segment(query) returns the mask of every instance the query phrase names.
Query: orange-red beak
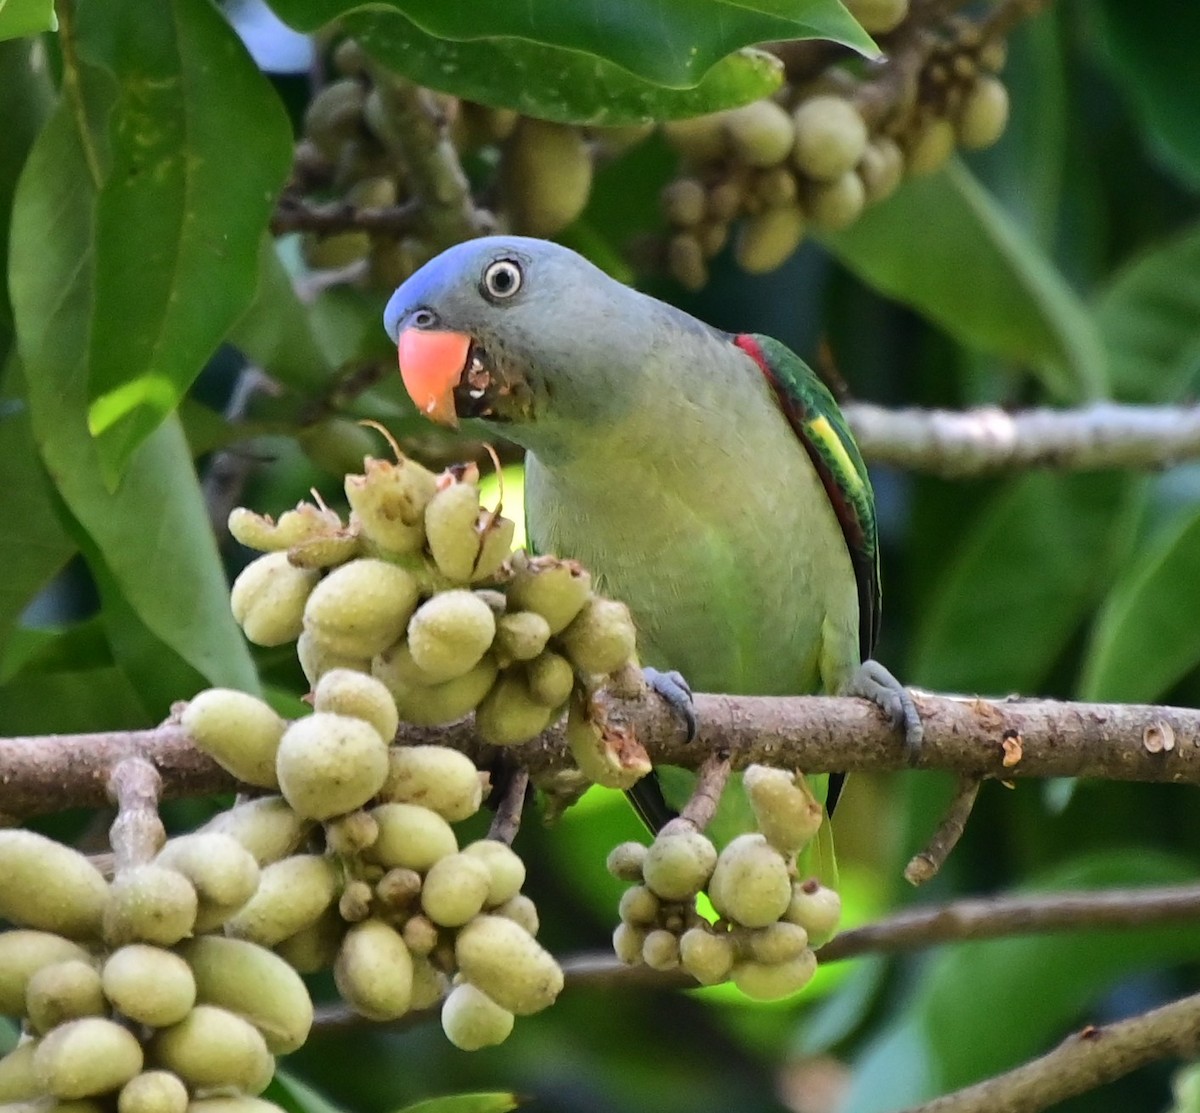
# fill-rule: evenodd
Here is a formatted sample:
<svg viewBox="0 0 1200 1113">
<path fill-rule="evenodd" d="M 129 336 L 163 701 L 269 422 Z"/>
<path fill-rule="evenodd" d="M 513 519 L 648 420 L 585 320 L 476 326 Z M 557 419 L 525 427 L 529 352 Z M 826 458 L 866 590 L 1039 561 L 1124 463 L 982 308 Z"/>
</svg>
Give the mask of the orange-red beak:
<svg viewBox="0 0 1200 1113">
<path fill-rule="evenodd" d="M 458 332 L 409 328 L 401 332 L 398 339 L 398 356 L 401 378 L 409 395 L 421 413 L 439 424 L 456 427 L 458 422 L 453 393 L 466 367 L 472 341 L 470 336 Z"/>
</svg>

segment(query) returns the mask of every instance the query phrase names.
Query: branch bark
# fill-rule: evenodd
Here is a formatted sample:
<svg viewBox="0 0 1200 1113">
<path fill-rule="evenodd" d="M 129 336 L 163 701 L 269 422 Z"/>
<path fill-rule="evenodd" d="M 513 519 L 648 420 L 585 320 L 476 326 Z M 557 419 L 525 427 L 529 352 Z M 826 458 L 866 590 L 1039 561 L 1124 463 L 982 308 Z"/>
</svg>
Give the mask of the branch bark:
<svg viewBox="0 0 1200 1113">
<path fill-rule="evenodd" d="M 915 693 L 925 729 L 925 741 L 913 768 L 949 770 L 962 776 L 1008 780 L 1068 776 L 1134 781 L 1200 784 L 1200 710 L 1142 705 L 1065 703 L 1047 700 L 990 700 Z M 682 740 L 674 712 L 652 693 L 625 699 L 604 691 L 597 695 L 608 721 L 633 731 L 656 763 L 698 769 L 710 755 L 728 753 L 734 770 L 759 762 L 815 773 L 901 770 L 908 767 L 900 739 L 873 704 L 856 698 L 695 696 L 698 734 L 691 744 Z M 235 789 L 235 779 L 194 748 L 182 726 L 168 723 L 150 730 L 0 739 L 0 812 L 16 817 L 107 803 L 106 782 L 117 761 L 132 754 L 146 757 L 162 774 L 164 799 Z M 559 782 L 577 775 L 560 727 L 523 746 L 505 751 L 528 770 L 535 784 Z M 494 754 L 476 735 L 470 718 L 438 729 L 402 726 L 397 741 L 410 744 L 433 743 L 455 747 L 485 767 Z"/>
<path fill-rule="evenodd" d="M 892 410 L 865 403 L 851 403 L 843 408 L 863 453 L 869 460 L 951 479 L 1034 466 L 1076 471 L 1121 468 L 1162 468 L 1200 455 L 1200 406 L 1140 406 L 1103 403 L 1072 410 L 1041 409 L 1010 413 L 992 407 L 963 412 L 912 409 Z"/>
</svg>

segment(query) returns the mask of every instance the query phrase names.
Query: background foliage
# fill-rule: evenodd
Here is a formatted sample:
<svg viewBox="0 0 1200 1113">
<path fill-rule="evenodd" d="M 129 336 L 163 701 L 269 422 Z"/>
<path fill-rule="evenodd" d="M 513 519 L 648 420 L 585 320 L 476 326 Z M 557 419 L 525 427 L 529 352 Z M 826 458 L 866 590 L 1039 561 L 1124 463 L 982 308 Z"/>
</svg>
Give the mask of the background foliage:
<svg viewBox="0 0 1200 1113">
<path fill-rule="evenodd" d="M 252 460 L 241 501 L 267 512 L 293 505 L 313 484 L 330 495 L 365 442 L 348 420 L 370 413 L 440 457 L 455 451 L 429 435 L 404 401 L 378 321 L 388 289 L 364 281 L 307 287 L 293 235 L 271 243 L 268 222 L 291 169 L 296 124 L 310 95 L 305 74 L 264 74 L 241 41 L 249 16 L 199 0 L 85 0 L 0 3 L 0 243 L 8 263 L 0 279 L 0 735 L 144 726 L 208 683 L 264 690 L 285 710 L 304 688 L 296 666 L 273 651 L 249 651 L 227 612 L 225 576 L 239 558 L 212 528 L 213 463 L 229 445 Z M 920 406 L 1188 400 L 1200 378 L 1200 137 L 1193 53 L 1200 15 L 1165 1 L 1062 0 L 1012 34 L 1007 70 L 1012 122 L 998 146 L 905 187 L 846 231 L 810 240 L 774 274 L 749 277 L 722 254 L 706 289 L 693 294 L 624 261 L 632 237 L 663 229 L 655 201 L 675 162 L 657 137 L 600 166 L 587 209 L 563 240 L 721 327 L 776 334 L 813 361 L 825 343 L 855 397 Z M 516 1090 L 542 1109 L 882 1111 L 964 1084 L 1038 1053 L 1079 1023 L 1116 1018 L 1196 988 L 1194 931 L 1164 928 L 989 942 L 828 969 L 801 999 L 766 1008 L 719 993 L 572 992 L 495 1051 L 463 1055 L 432 1026 L 323 1035 L 289 1060 L 288 1070 L 340 1107 L 380 1111 L 460 1089 Z M 958 483 L 876 470 L 885 551 L 884 659 L 907 681 L 937 689 L 1192 704 L 1200 697 L 1200 469 L 1186 464 L 1155 475 L 1038 473 Z M 386 11 L 339 0 L 277 0 L 277 15 L 305 33 L 341 18 L 383 63 L 441 91 L 567 123 L 614 124 L 691 115 L 767 96 L 781 81 L 780 65 L 747 46 L 813 35 L 872 50 L 870 42 L 834 0 L 526 3 L 398 1 Z M 850 922 L 948 895 L 1185 880 L 1197 874 L 1200 828 L 1190 789 L 1110 784 L 987 785 L 964 841 L 930 891 L 909 892 L 898 871 L 926 835 L 951 787 L 933 775 L 855 780 L 836 819 Z M 554 829 L 521 832 L 548 945 L 559 955 L 607 946 L 618 886 L 602 870 L 607 848 L 638 830 L 619 800 L 597 791 Z M 1071 1103 L 1072 1110 L 1167 1107 L 1166 1067 Z M 274 381 L 238 413 L 228 407 L 246 359 Z M 314 1111 L 321 1100 L 297 1082 L 269 1096 Z M 176 827 L 196 821 L 207 805 L 193 801 L 170 812 Z M 88 816 L 55 819 L 60 837 L 87 830 Z"/>
</svg>

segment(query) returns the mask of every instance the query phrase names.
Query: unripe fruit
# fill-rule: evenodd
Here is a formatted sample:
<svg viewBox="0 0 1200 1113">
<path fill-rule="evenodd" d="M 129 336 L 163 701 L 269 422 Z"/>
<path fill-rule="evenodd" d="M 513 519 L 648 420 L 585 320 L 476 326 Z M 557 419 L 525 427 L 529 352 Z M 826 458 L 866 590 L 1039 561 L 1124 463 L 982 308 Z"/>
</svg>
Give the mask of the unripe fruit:
<svg viewBox="0 0 1200 1113">
<path fill-rule="evenodd" d="M 55 933 L 17 929 L 0 932 L 0 1014 L 14 1017 L 24 1015 L 26 991 L 29 981 L 37 971 L 53 964 L 75 960 L 86 960 L 90 957 L 83 948 Z"/>
<path fill-rule="evenodd" d="M 366 860 L 391 868 L 402 867 L 424 873 L 442 858 L 456 853 L 458 849 L 455 833 L 443 817 L 424 807 L 410 804 L 388 803 L 374 808 L 371 813 L 379 825 L 379 836 L 374 845 L 363 853 Z"/>
<path fill-rule="evenodd" d="M 105 962 L 102 975 L 104 993 L 115 1009 L 136 1022 L 159 1028 L 179 1023 L 191 1011 L 196 999 L 196 984 L 191 968 L 184 959 L 169 951 L 144 944 L 132 944 L 116 950 Z"/>
<path fill-rule="evenodd" d="M 496 633 L 496 619 L 488 605 L 468 590 L 453 590 L 436 594 L 418 608 L 408 624 L 407 642 L 414 664 L 438 684 L 465 674 L 479 663 Z"/>
<path fill-rule="evenodd" d="M 61 1023 L 81 1017 L 103 1015 L 107 1010 L 99 975 L 91 963 L 81 959 L 71 959 L 42 967 L 30 977 L 26 991 L 25 1013 L 32 1028 L 37 1032 L 46 1033 Z"/>
<path fill-rule="evenodd" d="M 21 829 L 0 830 L 0 916 L 18 925 L 50 931 L 72 938 L 90 938 L 99 935 L 103 911 L 108 895 L 108 885 L 103 876 L 83 854 L 34 832 Z"/>
<path fill-rule="evenodd" d="M 486 867 L 489 877 L 489 883 L 485 904 L 489 908 L 503 904 L 519 893 L 526 879 L 526 868 L 520 857 L 505 843 L 495 839 L 481 839 L 465 847 L 463 853 L 478 860 Z"/>
<path fill-rule="evenodd" d="M 10 1106 L 14 1103 L 43 1098 L 44 1091 L 34 1068 L 34 1056 L 39 1042 L 27 1038 L 0 1059 L 0 1103 Z"/>
<path fill-rule="evenodd" d="M 721 983 L 727 979 L 732 968 L 735 956 L 733 944 L 728 935 L 716 933 L 704 927 L 693 927 L 684 932 L 680 939 L 680 961 L 685 971 L 703 985 L 709 986 Z"/>
<path fill-rule="evenodd" d="M 725 156 L 727 139 L 721 113 L 713 113 L 695 118 L 665 121 L 662 126 L 663 134 L 668 144 L 678 153 L 693 163 L 715 161 Z"/>
<path fill-rule="evenodd" d="M 656 923 L 661 913 L 661 903 L 657 895 L 648 886 L 639 885 L 628 888 L 622 895 L 619 904 L 619 918 L 624 922 L 636 925 L 647 925 Z"/>
<path fill-rule="evenodd" d="M 785 860 L 759 833 L 741 835 L 731 841 L 720 853 L 708 887 L 708 893 L 714 906 L 721 915 L 748 927 L 762 927 L 779 919 L 788 907 L 792 886 Z"/>
<path fill-rule="evenodd" d="M 336 668 L 340 668 L 371 673 L 371 659 L 347 655 L 333 652 L 317 638 L 306 631 L 300 635 L 296 645 L 298 661 L 310 685 L 315 686 L 323 674 Z"/>
<path fill-rule="evenodd" d="M 490 525 L 477 527 L 482 529 L 479 553 L 471 578 L 472 582 L 482 582 L 494 576 L 511 553 L 516 530 L 515 522 L 503 516 L 490 518 Z"/>
<path fill-rule="evenodd" d="M 495 623 L 495 649 L 498 660 L 504 666 L 516 661 L 532 661 L 542 653 L 550 636 L 549 625 L 542 616 L 531 611 L 514 611 L 499 617 Z"/>
<path fill-rule="evenodd" d="M 909 9 L 909 0 L 846 0 L 846 7 L 865 30 L 872 34 L 884 34 L 896 28 L 907 16 Z"/>
<path fill-rule="evenodd" d="M 743 786 L 759 828 L 769 843 L 786 856 L 792 857 L 809 842 L 819 829 L 824 819 L 824 809 L 815 798 L 803 777 L 786 770 L 760 765 L 750 765 L 744 773 Z"/>
<path fill-rule="evenodd" d="M 641 843 L 630 841 L 618 845 L 609 853 L 606 863 L 607 870 L 614 877 L 620 880 L 639 882 L 642 880 L 644 863 L 649 849 Z"/>
<path fill-rule="evenodd" d="M 764 99 L 722 113 L 723 121 L 731 151 L 736 161 L 748 166 L 763 168 L 775 166 L 784 162 L 792 148 L 795 135 L 793 123 L 787 112 L 772 100 Z"/>
<path fill-rule="evenodd" d="M 200 903 L 196 925 L 196 931 L 207 931 L 220 924 L 247 901 L 258 887 L 259 869 L 254 857 L 232 836 L 214 831 L 205 831 L 174 837 L 167 842 L 157 856 L 155 863 L 181 873 L 192 883 Z"/>
<path fill-rule="evenodd" d="M 1000 138 L 1007 124 L 1009 112 L 1009 99 L 1006 87 L 999 79 L 986 74 L 975 81 L 960 109 L 957 124 L 958 141 L 966 150 L 981 149 L 992 145 Z"/>
<path fill-rule="evenodd" d="M 333 652 L 354 658 L 370 657 L 385 650 L 401 637 L 418 600 L 419 592 L 416 580 L 404 569 L 380 560 L 359 558 L 332 571 L 318 584 L 309 597 L 304 614 L 304 629 L 324 646 Z"/>
<path fill-rule="evenodd" d="M 276 788 L 275 755 L 286 726 L 285 721 L 264 701 L 247 693 L 229 689 L 216 688 L 202 691 L 190 701 L 181 716 L 181 724 L 200 748 L 241 781 L 261 787 Z"/>
<path fill-rule="evenodd" d="M 345 79 L 330 83 L 321 89 L 307 106 L 304 122 L 304 132 L 329 160 L 335 160 L 343 142 L 355 134 L 360 126 L 366 95 L 363 85 L 355 79 Z"/>
<path fill-rule="evenodd" d="M 388 743 L 394 738 L 399 723 L 395 703 L 385 685 L 375 678 L 354 670 L 336 669 L 323 675 L 313 691 L 313 707 L 315 711 L 332 713 L 364 720 L 372 725 L 383 740 Z"/>
<path fill-rule="evenodd" d="M 411 956 L 401 936 L 391 927 L 379 920 L 369 919 L 350 928 L 345 937 L 334 968 L 334 975 L 339 993 L 349 1006 L 361 1015 L 379 1021 L 395 1019 L 410 1009 L 413 987 L 413 965 Z"/>
<path fill-rule="evenodd" d="M 699 831 L 682 831 L 678 833 L 664 833 L 659 835 L 650 847 L 644 859 L 642 870 L 646 886 L 660 897 L 669 900 L 685 900 L 691 898 L 705 886 L 716 864 L 717 852 L 711 841 Z"/>
<path fill-rule="evenodd" d="M 498 746 L 516 745 L 534 738 L 549 726 L 553 710 L 533 698 L 521 673 L 503 673 L 477 706 L 475 723 L 477 732 L 488 743 Z"/>
<path fill-rule="evenodd" d="M 409 909 L 420 895 L 422 881 L 420 876 L 416 871 L 403 867 L 398 867 L 386 871 L 375 885 L 375 896 L 388 911 L 403 911 Z"/>
<path fill-rule="evenodd" d="M 315 270 L 336 270 L 357 262 L 368 254 L 371 244 L 369 233 L 358 230 L 349 230 L 325 235 L 306 233 L 301 240 L 302 252 L 309 267 Z"/>
<path fill-rule="evenodd" d="M 783 917 L 789 922 L 803 927 L 808 933 L 812 947 L 820 946 L 834 934 L 841 915 L 841 899 L 837 892 L 811 879 L 793 884 L 791 898 Z"/>
<path fill-rule="evenodd" d="M 234 938 L 243 939 L 268 947 L 280 942 L 316 921 L 336 899 L 340 880 L 337 868 L 330 860 L 318 855 L 294 855 L 264 867 L 256 893 L 225 925 L 226 934 Z"/>
<path fill-rule="evenodd" d="M 430 686 L 412 684 L 404 678 L 407 647 L 402 645 L 394 651 L 377 656 L 372 663 L 372 673 L 386 685 L 395 700 L 400 720 L 418 725 L 438 725 L 454 721 L 473 711 L 494 683 L 497 672 L 495 660 L 488 654 L 470 671 L 452 680 Z"/>
<path fill-rule="evenodd" d="M 199 907 L 197 892 L 191 880 L 177 870 L 155 863 L 131 867 L 119 872 L 112 883 L 103 918 L 103 936 L 110 945 L 117 946 L 131 942 L 146 942 L 169 946 L 191 934 L 197 918 Z"/>
<path fill-rule="evenodd" d="M 642 962 L 643 948 L 647 932 L 644 928 L 636 927 L 625 922 L 620 922 L 614 930 L 613 937 L 613 945 L 614 953 L 620 962 L 626 965 L 638 965 Z"/>
<path fill-rule="evenodd" d="M 809 216 L 815 226 L 824 231 L 838 231 L 850 226 L 860 216 L 865 204 L 865 188 L 861 179 L 852 169 L 831 182 L 815 184 L 808 192 L 807 205 Z"/>
<path fill-rule="evenodd" d="M 333 965 L 347 928 L 336 907 L 332 905 L 316 921 L 280 942 L 274 949 L 278 955 L 300 974 L 310 974 L 327 969 Z"/>
<path fill-rule="evenodd" d="M 648 931 L 643 944 L 642 961 L 651 968 L 663 972 L 678 968 L 680 961 L 679 938 L 672 932 L 661 928 Z"/>
<path fill-rule="evenodd" d="M 453 989 L 444 1002 L 441 1013 L 441 1021 L 444 1032 L 451 1043 L 460 1049 L 469 1051 L 500 1044 L 510 1035 L 514 1024 L 514 1015 L 501 1007 L 469 982 L 464 982 Z"/>
<path fill-rule="evenodd" d="M 436 924 L 448 927 L 460 927 L 480 912 L 488 895 L 491 879 L 486 864 L 476 857 L 460 853 L 442 858 L 431 867 L 425 879 L 421 895 L 422 910 Z"/>
<path fill-rule="evenodd" d="M 287 1113 L 284 1109 L 278 1105 L 260 1098 L 242 1095 L 221 1097 L 211 1097 L 190 1100 L 185 1113 Z"/>
<path fill-rule="evenodd" d="M 569 697 L 574 685 L 574 671 L 569 661 L 558 653 L 548 650 L 539 655 L 525 667 L 525 677 L 530 697 L 538 703 L 551 708 L 557 708 L 563 705 Z"/>
<path fill-rule="evenodd" d="M 872 140 L 868 145 L 859 164 L 857 172 L 863 183 L 867 204 L 875 204 L 889 197 L 898 187 L 903 177 L 904 167 L 903 154 L 894 139 L 884 136 Z"/>
<path fill-rule="evenodd" d="M 230 603 L 233 616 L 251 642 L 264 646 L 278 646 L 296 640 L 302 631 L 304 610 L 308 599 L 319 578 L 315 570 L 299 568 L 291 563 L 286 552 L 271 552 L 257 558 L 245 567 L 235 580 L 230 593 Z"/>
<path fill-rule="evenodd" d="M 264 552 L 284 551 L 315 538 L 332 535 L 341 529 L 340 519 L 334 511 L 323 510 L 313 504 L 301 502 L 294 509 L 285 511 L 276 522 L 269 516 L 260 514 L 243 507 L 236 507 L 230 513 L 227 524 L 231 535 L 240 543 L 252 549 Z"/>
<path fill-rule="evenodd" d="M 373 890 L 368 883 L 360 879 L 348 881 L 340 896 L 338 906 L 340 916 L 349 923 L 356 923 L 366 919 L 371 914 L 373 901 Z"/>
<path fill-rule="evenodd" d="M 514 610 L 530 610 L 542 615 L 547 621 L 552 635 L 561 632 L 579 613 L 589 598 L 591 583 L 590 575 L 576 563 L 552 557 L 514 558 L 514 575 L 508 586 L 507 593 L 510 608 Z"/>
<path fill-rule="evenodd" d="M 385 782 L 388 764 L 387 744 L 372 725 L 360 719 L 324 712 L 314 713 L 289 725 L 279 746 L 276 765 L 280 788 L 286 800 L 299 815 L 313 819 L 324 819 L 359 808 L 376 794 Z"/>
<path fill-rule="evenodd" d="M 805 929 L 796 924 L 784 921 L 780 921 L 759 929 L 751 929 L 747 934 L 747 944 L 750 957 L 755 961 L 766 964 L 776 964 L 789 961 L 800 955 L 808 946 L 809 940 Z"/>
<path fill-rule="evenodd" d="M 197 999 L 200 1003 L 220 1006 L 250 1022 L 261 1032 L 270 1051 L 275 1054 L 286 1054 L 302 1046 L 310 1031 L 313 1018 L 313 1006 L 307 990 L 295 970 L 283 959 L 262 947 L 246 941 L 216 936 L 203 936 L 183 945 L 180 952 L 194 973 Z"/>
<path fill-rule="evenodd" d="M 862 117 L 850 102 L 838 96 L 820 95 L 804 100 L 794 112 L 796 139 L 793 157 L 796 167 L 815 181 L 832 181 L 855 167 L 866 148 L 868 133 Z"/>
<path fill-rule="evenodd" d="M 746 995 L 757 1000 L 775 1000 L 791 995 L 806 986 L 815 973 L 817 964 L 812 951 L 806 949 L 796 957 L 778 964 L 766 964 L 751 960 L 736 963 L 732 972 L 732 981 Z"/>
<path fill-rule="evenodd" d="M 414 461 L 403 457 L 393 462 L 368 458 L 364 462 L 364 475 L 347 475 L 345 482 L 345 490 L 350 506 L 369 539 L 383 549 L 400 554 L 417 552 L 424 542 L 424 510 L 436 491 L 437 476 Z"/>
<path fill-rule="evenodd" d="M 708 279 L 708 270 L 705 264 L 706 251 L 698 235 L 689 230 L 671 236 L 667 245 L 667 267 L 670 274 L 685 289 L 694 292 L 704 287 Z"/>
<path fill-rule="evenodd" d="M 410 1008 L 415 1010 L 429 1008 L 444 999 L 448 986 L 448 980 L 445 974 L 433 966 L 429 959 L 413 955 L 413 982 Z"/>
<path fill-rule="evenodd" d="M 34 1069 L 44 1090 L 55 1098 L 68 1100 L 106 1093 L 120 1087 L 141 1071 L 143 1060 L 142 1046 L 130 1031 L 114 1021 L 97 1017 L 86 1017 L 60 1025 L 41 1039 L 34 1054 Z"/>
<path fill-rule="evenodd" d="M 442 746 L 422 745 L 418 746 L 394 746 L 390 749 L 388 773 L 380 795 L 386 801 L 421 805 L 437 813 L 450 822 L 458 822 L 476 813 L 481 805 L 483 789 L 479 773 L 473 762 L 461 752 Z"/>
<path fill-rule="evenodd" d="M 501 197 L 516 231 L 531 236 L 552 237 L 569 225 L 582 213 L 589 197 L 592 177 L 592 160 L 584 139 L 577 128 L 523 117 L 503 150 L 500 168 Z"/>
<path fill-rule="evenodd" d="M 268 796 L 243 801 L 232 808 L 219 813 L 199 830 L 206 832 L 215 832 L 229 835 L 240 844 L 263 866 L 287 856 L 299 846 L 313 829 L 314 823 L 298 815 L 281 796 Z"/>
<path fill-rule="evenodd" d="M 664 187 L 660 196 L 660 201 L 663 213 L 669 223 L 678 227 L 689 228 L 701 223 L 705 215 L 706 196 L 703 184 L 694 178 L 679 178 L 669 183 Z"/>
<path fill-rule="evenodd" d="M 583 672 L 593 674 L 608 674 L 618 669 L 633 657 L 636 643 L 636 633 L 628 608 L 624 603 L 593 596 L 559 637 L 569 658 Z"/>
<path fill-rule="evenodd" d="M 455 944 L 455 955 L 458 967 L 464 977 L 504 1008 L 518 1015 L 527 1015 L 537 1012 L 553 1003 L 563 986 L 562 971 L 554 959 L 527 931 L 512 920 L 494 915 L 482 915 L 476 917 L 459 931 Z"/>
<path fill-rule="evenodd" d="M 928 120 L 909 140 L 906 150 L 906 169 L 909 176 L 917 177 L 930 175 L 941 169 L 953 153 L 955 142 L 955 129 L 948 120 L 939 117 Z"/>
<path fill-rule="evenodd" d="M 335 818 L 326 822 L 324 826 L 326 842 L 326 849 L 343 858 L 357 857 L 366 848 L 373 844 L 378 836 L 378 826 L 375 819 L 361 809 Z"/>
<path fill-rule="evenodd" d="M 479 489 L 474 483 L 456 482 L 436 492 L 425 510 L 425 527 L 429 549 L 439 570 L 452 581 L 467 582 L 471 577 L 480 554 L 481 540 L 476 528 L 480 511 Z"/>
<path fill-rule="evenodd" d="M 635 738 L 623 733 L 607 733 L 590 717 L 586 699 L 579 693 L 570 700 L 566 732 L 566 740 L 579 770 L 590 781 L 610 788 L 627 789 L 653 769 L 648 755 Z"/>
<path fill-rule="evenodd" d="M 798 186 L 795 172 L 789 167 L 780 166 L 769 169 L 758 175 L 754 180 L 752 188 L 753 195 L 758 199 L 764 208 L 770 208 L 786 206 L 795 202 L 798 196 Z"/>
<path fill-rule="evenodd" d="M 745 219 L 740 225 L 735 246 L 735 258 L 739 267 L 748 273 L 755 274 L 767 273 L 782 265 L 792 255 L 802 242 L 807 226 L 805 216 L 799 205 L 793 203 L 767 209 Z"/>
<path fill-rule="evenodd" d="M 536 907 L 532 899 L 523 894 L 517 894 L 502 904 L 490 909 L 492 914 L 510 919 L 526 930 L 531 936 L 536 937 L 540 928 L 540 922 Z"/>
<path fill-rule="evenodd" d="M 406 945 L 414 956 L 426 957 L 433 953 L 440 941 L 440 928 L 427 916 L 419 913 L 409 917 L 405 923 L 401 933 Z"/>
<path fill-rule="evenodd" d="M 269 1084 L 274 1072 L 274 1061 L 261 1034 L 252 1024 L 228 1010 L 208 1005 L 197 1005 L 182 1022 L 157 1033 L 150 1043 L 150 1051 L 154 1060 L 173 1072 L 193 1091 L 218 1088 L 239 1090 L 251 1094 L 260 1093 Z"/>
<path fill-rule="evenodd" d="M 127 1082 L 119 1093 L 117 1101 L 117 1113 L 186 1113 L 188 1098 L 186 1087 L 176 1074 L 164 1070 L 152 1070 L 142 1072 Z"/>
</svg>

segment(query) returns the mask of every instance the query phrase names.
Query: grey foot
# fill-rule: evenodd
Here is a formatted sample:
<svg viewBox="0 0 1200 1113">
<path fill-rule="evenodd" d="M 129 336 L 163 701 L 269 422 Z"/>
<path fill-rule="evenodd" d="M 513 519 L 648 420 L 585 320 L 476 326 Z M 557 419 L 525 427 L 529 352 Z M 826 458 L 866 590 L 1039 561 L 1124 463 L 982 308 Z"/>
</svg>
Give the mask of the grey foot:
<svg viewBox="0 0 1200 1113">
<path fill-rule="evenodd" d="M 915 763 L 919 756 L 923 738 L 923 727 L 911 694 L 882 664 L 872 658 L 862 663 L 850 680 L 842 694 L 865 698 L 880 708 L 891 721 L 896 729 L 903 730 L 905 755 L 910 763 Z"/>
<path fill-rule="evenodd" d="M 642 670 L 644 678 L 649 687 L 667 702 L 684 722 L 686 730 L 686 741 L 690 742 L 696 737 L 697 727 L 693 697 L 690 686 L 682 674 L 675 670 L 664 672 L 648 667 Z"/>
</svg>

